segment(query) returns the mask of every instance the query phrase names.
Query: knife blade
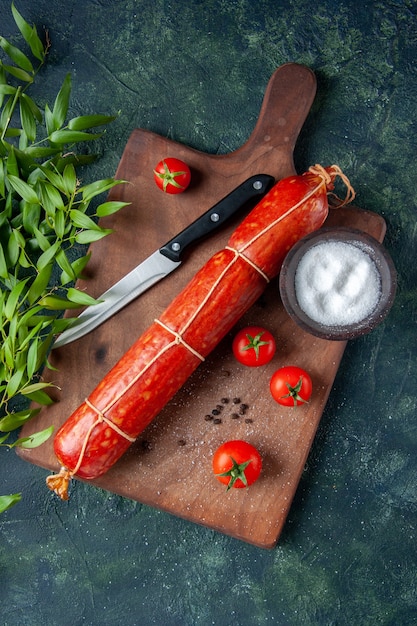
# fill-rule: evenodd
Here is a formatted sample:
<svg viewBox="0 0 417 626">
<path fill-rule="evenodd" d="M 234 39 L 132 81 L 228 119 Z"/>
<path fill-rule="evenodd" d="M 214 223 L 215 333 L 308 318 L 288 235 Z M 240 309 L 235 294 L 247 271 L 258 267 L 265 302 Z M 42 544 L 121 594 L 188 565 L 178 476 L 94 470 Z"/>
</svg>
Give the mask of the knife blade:
<svg viewBox="0 0 417 626">
<path fill-rule="evenodd" d="M 181 257 L 185 249 L 191 244 L 215 231 L 240 210 L 251 200 L 263 197 L 275 182 L 272 176 L 265 174 L 259 174 L 249 178 L 237 187 L 226 196 L 138 265 L 99 297 L 99 303 L 88 307 L 81 313 L 67 329 L 63 331 L 55 341 L 52 347 L 59 348 L 87 334 L 104 322 L 153 285 L 162 279 L 178 267 L 182 261 Z"/>
</svg>

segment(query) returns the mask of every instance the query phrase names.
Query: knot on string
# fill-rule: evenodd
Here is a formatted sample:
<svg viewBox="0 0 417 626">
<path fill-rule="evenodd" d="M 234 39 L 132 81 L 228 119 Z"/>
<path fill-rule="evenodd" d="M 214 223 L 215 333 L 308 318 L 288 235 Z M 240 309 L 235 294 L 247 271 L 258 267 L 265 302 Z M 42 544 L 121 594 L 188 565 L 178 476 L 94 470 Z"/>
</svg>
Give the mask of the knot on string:
<svg viewBox="0 0 417 626">
<path fill-rule="evenodd" d="M 131 443 L 135 442 L 136 438 L 132 437 L 120 429 L 115 423 L 110 420 L 105 416 L 104 412 L 99 409 L 86 398 L 84 403 L 96 413 L 98 418 L 94 425 L 96 425 L 99 423 L 104 422 L 118 434 L 126 439 Z"/>
<path fill-rule="evenodd" d="M 65 501 L 69 499 L 68 489 L 72 477 L 72 473 L 66 468 L 62 467 L 59 473 L 51 475 L 46 478 L 46 484 L 48 488 Z"/>
<path fill-rule="evenodd" d="M 267 275 L 267 274 L 245 255 L 241 252 L 232 247 L 228 246 L 225 246 L 225 249 L 232 251 L 235 255 L 235 259 L 240 258 L 246 262 L 260 274 L 265 280 L 268 284 L 270 282 L 270 278 Z"/>
<path fill-rule="evenodd" d="M 333 165 L 325 169 L 321 164 L 316 164 L 310 167 L 308 171 L 320 177 L 326 186 L 333 185 L 335 178 L 339 176 L 346 187 L 346 195 L 344 199 L 342 199 L 333 192 L 329 192 L 329 194 L 336 202 L 331 204 L 331 208 L 340 208 L 352 202 L 355 197 L 356 193 L 349 180 L 338 165 Z"/>
<path fill-rule="evenodd" d="M 68 490 L 71 479 L 79 470 L 82 464 L 87 447 L 91 434 L 96 426 L 101 423 L 105 423 L 118 434 L 132 443 L 136 440 L 123 431 L 114 423 L 105 416 L 104 411 L 100 410 L 86 398 L 84 403 L 97 414 L 97 418 L 89 428 L 85 436 L 76 465 L 71 472 L 68 468 L 62 467 L 59 474 L 51 475 L 46 478 L 47 487 L 53 491 L 63 500 L 69 500 Z"/>
<path fill-rule="evenodd" d="M 203 362 L 205 361 L 205 358 L 200 354 L 186 342 L 183 338 L 181 334 L 175 331 L 166 325 L 158 319 L 155 319 L 154 322 L 158 324 L 168 332 L 174 336 L 175 340 L 175 344 L 179 345 L 180 344 L 187 348 L 188 350 Z"/>
</svg>

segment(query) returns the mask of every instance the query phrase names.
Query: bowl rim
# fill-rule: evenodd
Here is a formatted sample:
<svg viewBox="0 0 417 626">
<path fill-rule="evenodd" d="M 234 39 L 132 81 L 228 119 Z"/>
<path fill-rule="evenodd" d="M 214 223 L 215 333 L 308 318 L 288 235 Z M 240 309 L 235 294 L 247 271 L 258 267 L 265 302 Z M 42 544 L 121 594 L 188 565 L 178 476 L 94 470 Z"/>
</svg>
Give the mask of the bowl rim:
<svg viewBox="0 0 417 626">
<path fill-rule="evenodd" d="M 355 338 L 370 332 L 380 324 L 386 317 L 394 302 L 397 288 L 397 273 L 392 258 L 383 244 L 370 234 L 356 228 L 344 226 L 335 227 L 323 227 L 310 233 L 297 241 L 287 254 L 282 264 L 279 276 L 279 289 L 283 305 L 287 313 L 303 330 L 320 338 L 331 340 L 346 340 Z M 353 244 L 369 254 L 380 274 L 382 283 L 381 296 L 376 307 L 369 315 L 359 322 L 351 324 L 326 326 L 310 318 L 298 304 L 295 293 L 294 280 L 297 267 L 303 255 L 313 247 L 323 242 L 334 240 Z"/>
</svg>

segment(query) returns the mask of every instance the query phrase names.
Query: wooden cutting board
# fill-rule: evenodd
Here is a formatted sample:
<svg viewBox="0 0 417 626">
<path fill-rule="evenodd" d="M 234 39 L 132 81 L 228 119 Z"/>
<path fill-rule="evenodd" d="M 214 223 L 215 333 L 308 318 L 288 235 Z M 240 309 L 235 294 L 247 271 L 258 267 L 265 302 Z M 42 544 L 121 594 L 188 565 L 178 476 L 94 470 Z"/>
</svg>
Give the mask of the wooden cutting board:
<svg viewBox="0 0 417 626">
<path fill-rule="evenodd" d="M 152 506 L 264 548 L 275 546 L 284 524 L 345 347 L 345 343 L 320 340 L 303 332 L 289 319 L 280 302 L 277 280 L 271 282 L 264 295 L 238 323 L 235 330 L 249 323 L 265 325 L 276 335 L 278 350 L 273 362 L 262 368 L 245 368 L 235 361 L 231 352 L 232 332 L 222 342 L 111 471 L 91 484 Z M 316 82 L 314 75 L 307 67 L 287 63 L 276 70 L 268 84 L 258 121 L 248 141 L 235 152 L 225 155 L 208 155 L 142 129 L 134 130 L 124 150 L 116 176 L 130 182 L 111 190 L 110 199 L 129 201 L 131 205 L 101 223 L 114 229 L 113 234 L 93 244 L 88 279 L 77 284 L 95 298 L 152 252 L 252 174 L 267 173 L 278 179 L 294 172 L 293 153 L 295 143 L 315 96 Z M 217 234 L 202 242 L 192 250 L 180 268 L 87 336 L 52 352 L 51 361 L 57 371 L 45 370 L 44 377 L 58 385 L 54 405 L 41 410 L 38 416 L 23 428 L 22 437 L 52 425 L 58 427 L 77 407 L 141 333 L 163 310 L 202 265 L 225 244 L 243 215 Z M 264 459 L 263 475 L 250 489 L 226 491 L 211 474 L 211 456 L 220 443 L 232 438 L 243 438 L 258 447 Z M 269 395 L 269 379 L 275 369 L 285 364 L 298 364 L 311 372 L 314 386 L 313 400 L 307 405 L 293 410 L 279 407 Z M 159 160 L 169 155 L 185 159 L 192 169 L 192 184 L 186 192 L 178 196 L 163 194 L 154 184 L 152 170 Z M 382 241 L 385 231 L 384 219 L 375 214 L 351 207 L 331 212 L 326 225 L 347 225 L 364 230 Z M 37 449 L 17 451 L 23 459 L 54 471 L 60 470 L 52 450 L 52 439 Z M 204 418 L 220 405 L 219 423 Z M 240 415 L 241 404 L 248 406 Z"/>
</svg>

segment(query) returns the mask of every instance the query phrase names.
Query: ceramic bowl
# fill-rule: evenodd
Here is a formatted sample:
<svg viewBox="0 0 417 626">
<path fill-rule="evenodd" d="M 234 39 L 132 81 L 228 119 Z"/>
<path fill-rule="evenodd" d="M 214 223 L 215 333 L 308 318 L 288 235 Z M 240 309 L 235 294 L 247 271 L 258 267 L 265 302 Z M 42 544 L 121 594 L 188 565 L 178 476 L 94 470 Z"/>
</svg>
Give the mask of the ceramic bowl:
<svg viewBox="0 0 417 626">
<path fill-rule="evenodd" d="M 282 302 L 289 316 L 305 331 L 315 336 L 329 340 L 349 340 L 368 333 L 378 326 L 386 317 L 394 301 L 397 285 L 396 272 L 392 259 L 382 244 L 371 236 L 359 230 L 343 227 L 338 228 L 322 228 L 310 234 L 299 241 L 291 248 L 283 262 L 279 279 L 279 286 Z M 371 312 L 358 322 L 341 325 L 328 325 L 314 320 L 301 308 L 297 299 L 295 278 L 298 266 L 304 255 L 313 247 L 328 241 L 344 242 L 355 246 L 368 255 L 373 262 L 379 274 L 380 282 L 379 299 Z"/>
</svg>

